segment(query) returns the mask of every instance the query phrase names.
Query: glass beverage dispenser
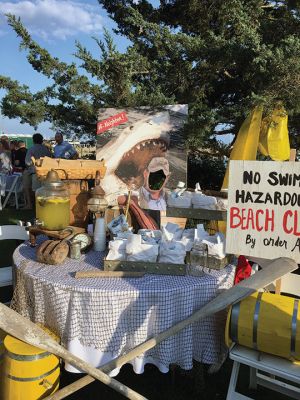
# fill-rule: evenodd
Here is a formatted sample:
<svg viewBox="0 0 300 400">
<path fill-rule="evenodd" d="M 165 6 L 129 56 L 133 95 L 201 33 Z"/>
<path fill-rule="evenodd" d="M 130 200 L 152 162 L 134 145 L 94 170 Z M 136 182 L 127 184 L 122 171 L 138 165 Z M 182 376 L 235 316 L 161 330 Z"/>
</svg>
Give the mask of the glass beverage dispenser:
<svg viewBox="0 0 300 400">
<path fill-rule="evenodd" d="M 48 172 L 48 173 L 42 187 L 36 190 L 36 218 L 43 224 L 43 228 L 50 230 L 61 230 L 66 228 L 70 223 L 70 198 L 69 193 L 64 183 L 60 180 L 56 171 L 52 170 Z"/>
</svg>

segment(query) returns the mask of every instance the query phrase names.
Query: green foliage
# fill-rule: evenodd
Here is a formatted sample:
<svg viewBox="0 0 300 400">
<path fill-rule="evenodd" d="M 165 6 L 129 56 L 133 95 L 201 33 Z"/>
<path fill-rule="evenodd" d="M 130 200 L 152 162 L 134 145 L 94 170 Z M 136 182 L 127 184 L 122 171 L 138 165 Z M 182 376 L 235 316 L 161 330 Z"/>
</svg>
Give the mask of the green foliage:
<svg viewBox="0 0 300 400">
<path fill-rule="evenodd" d="M 255 105 L 263 104 L 267 114 L 278 101 L 282 102 L 291 116 L 290 123 L 291 132 L 300 128 L 298 120 L 300 100 L 300 36 L 299 1 L 227 0 L 190 0 L 161 0 L 159 7 L 155 8 L 146 0 L 136 3 L 131 0 L 98 0 L 118 24 L 117 31 L 131 39 L 137 52 L 150 60 L 155 72 L 151 80 L 157 77 L 162 86 L 163 93 L 175 96 L 175 101 L 189 104 L 191 112 L 186 130 L 189 147 L 194 148 L 209 145 L 209 141 L 216 136 L 216 126 L 224 126 L 223 132 L 236 134 L 244 118 Z"/>
<path fill-rule="evenodd" d="M 7 15 L 8 21 L 21 40 L 20 48 L 27 51 L 27 59 L 34 69 L 51 80 L 52 84 L 33 95 L 27 86 L 21 85 L 7 77 L 0 76 L 0 87 L 6 89 L 7 93 L 4 97 L 1 104 L 2 114 L 11 118 L 20 118 L 21 123 L 28 123 L 35 127 L 42 121 L 49 121 L 57 131 L 68 133 L 75 133 L 79 136 L 85 133 L 94 134 L 96 129 L 97 117 L 98 112 L 101 107 L 116 107 L 142 105 L 155 105 L 166 104 L 174 99 L 164 97 L 159 85 L 146 90 L 137 77 L 147 72 L 148 64 L 146 59 L 138 54 L 134 49 L 129 48 L 125 54 L 118 52 L 108 32 L 105 33 L 103 42 L 95 38 L 99 47 L 101 56 L 99 60 L 94 59 L 91 53 L 77 41 L 75 57 L 82 61 L 81 67 L 85 70 L 85 74 L 80 74 L 75 63 L 67 64 L 50 55 L 48 51 L 40 47 L 31 37 L 18 18 L 12 15 Z M 92 76 L 97 83 L 92 83 L 87 74 Z"/>
<path fill-rule="evenodd" d="M 148 0 L 98 0 L 117 24 L 116 32 L 131 40 L 131 44 L 124 53 L 118 52 L 108 32 L 105 32 L 103 40 L 94 38 L 99 48 L 100 58 L 96 57 L 77 41 L 75 57 L 81 61 L 82 75 L 74 63 L 68 64 L 60 61 L 34 42 L 19 20 L 9 14 L 8 21 L 21 40 L 21 48 L 27 52 L 27 59 L 34 69 L 48 77 L 53 84 L 33 95 L 28 88 L 5 77 L 0 78 L 0 86 L 8 91 L 2 102 L 2 114 L 12 117 L 20 117 L 21 122 L 28 122 L 34 126 L 42 120 L 51 121 L 58 129 L 79 133 L 94 133 L 98 108 L 110 106 L 116 107 L 150 105 L 157 106 L 175 102 L 189 104 L 190 116 L 185 131 L 189 148 L 195 151 L 200 147 L 222 155 L 228 153 L 228 148 L 217 141 L 217 135 L 231 133 L 236 135 L 244 118 L 255 105 L 262 104 L 266 114 L 280 101 L 285 106 L 289 115 L 289 127 L 294 143 L 298 141 L 297 134 L 300 130 L 300 1 L 234 0 L 161 0 L 157 9 Z"/>
<path fill-rule="evenodd" d="M 202 155 L 201 157 L 197 156 L 189 157 L 188 164 L 188 181 L 187 183 L 189 188 L 195 188 L 196 183 L 199 182 L 202 190 L 215 190 L 219 191 L 221 188 L 226 168 L 224 161 L 220 158 L 209 155 Z"/>
</svg>

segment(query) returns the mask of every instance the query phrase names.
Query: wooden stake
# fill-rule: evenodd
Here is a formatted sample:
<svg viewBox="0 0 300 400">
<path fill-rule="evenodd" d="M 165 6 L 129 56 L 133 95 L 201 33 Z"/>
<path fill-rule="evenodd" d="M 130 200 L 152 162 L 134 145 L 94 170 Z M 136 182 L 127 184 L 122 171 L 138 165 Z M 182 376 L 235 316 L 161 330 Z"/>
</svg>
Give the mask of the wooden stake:
<svg viewBox="0 0 300 400">
<path fill-rule="evenodd" d="M 128 197 L 125 213 L 125 217 L 127 223 L 127 221 L 128 215 L 130 203 L 131 197 L 131 190 L 130 189 L 128 193 Z"/>
<path fill-rule="evenodd" d="M 111 378 L 100 370 L 93 367 L 81 359 L 75 356 L 60 345 L 49 335 L 41 328 L 1 303 L 0 304 L 0 328 L 11 335 L 25 342 L 54 354 L 62 358 L 78 369 L 87 373 L 130 399 L 137 400 L 145 400 L 146 398 L 114 379 Z"/>
<path fill-rule="evenodd" d="M 281 292 L 281 279 L 279 279 L 275 281 L 275 294 L 280 294 Z M 290 156 L 289 161 L 295 162 L 296 158 L 296 149 L 290 149 Z"/>
<path fill-rule="evenodd" d="M 126 354 L 122 355 L 100 367 L 101 371 L 108 372 L 120 367 L 155 346 L 169 337 L 174 335 L 189 325 L 215 313 L 225 309 L 229 306 L 242 300 L 261 288 L 266 286 L 275 280 L 298 268 L 298 266 L 295 261 L 287 258 L 278 258 L 250 277 L 229 289 L 223 292 L 189 317 L 141 344 L 137 346 Z M 62 399 L 94 381 L 91 376 L 86 376 L 47 397 L 45 400 L 58 400 Z"/>
<path fill-rule="evenodd" d="M 75 277 L 76 279 L 83 278 L 124 278 L 128 277 L 133 278 L 139 278 L 144 276 L 146 272 L 125 271 L 108 271 L 93 270 L 89 271 L 80 271 L 75 273 Z"/>
<path fill-rule="evenodd" d="M 296 161 L 296 149 L 290 149 L 290 156 L 289 161 Z"/>
</svg>

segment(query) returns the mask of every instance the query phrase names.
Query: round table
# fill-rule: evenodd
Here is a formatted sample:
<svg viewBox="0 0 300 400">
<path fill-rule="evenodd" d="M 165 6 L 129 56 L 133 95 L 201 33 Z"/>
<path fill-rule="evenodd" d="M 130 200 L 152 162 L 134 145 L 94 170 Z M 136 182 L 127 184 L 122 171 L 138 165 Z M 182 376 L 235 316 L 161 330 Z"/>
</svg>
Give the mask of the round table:
<svg viewBox="0 0 300 400">
<path fill-rule="evenodd" d="M 104 253 L 90 251 L 78 260 L 67 259 L 63 264 L 55 266 L 42 264 L 35 261 L 35 249 L 30 247 L 29 243 L 23 243 L 14 251 L 14 263 L 17 274 L 17 283 L 14 296 L 14 305 L 18 312 L 36 322 L 46 325 L 60 337 L 62 344 L 72 352 L 97 367 L 140 344 L 148 338 L 154 336 L 186 318 L 216 296 L 219 291 L 231 287 L 233 282 L 235 266 L 229 265 L 221 271 L 207 270 L 199 276 L 173 276 L 148 274 L 141 278 L 99 278 L 77 279 L 73 276 L 76 271 L 88 270 L 97 268 L 102 269 Z M 145 363 L 153 363 L 163 372 L 168 372 L 170 364 L 176 364 L 185 369 L 191 369 L 193 360 L 209 364 L 217 363 L 224 350 L 224 326 L 226 314 L 221 312 L 191 325 L 158 345 L 141 356 L 132 361 L 135 372 L 142 373 Z M 79 372 L 69 365 L 65 368 L 72 372 Z M 119 371 L 115 370 L 110 375 L 115 376 Z"/>
</svg>

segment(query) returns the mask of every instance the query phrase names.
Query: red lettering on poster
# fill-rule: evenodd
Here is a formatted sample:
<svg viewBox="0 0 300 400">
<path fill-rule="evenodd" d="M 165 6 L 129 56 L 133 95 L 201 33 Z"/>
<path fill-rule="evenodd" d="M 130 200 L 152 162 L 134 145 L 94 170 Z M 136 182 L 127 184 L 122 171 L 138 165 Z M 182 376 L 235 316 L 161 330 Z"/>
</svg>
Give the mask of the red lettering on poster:
<svg viewBox="0 0 300 400">
<path fill-rule="evenodd" d="M 274 231 L 274 210 L 270 210 L 268 209 L 264 210 L 258 209 L 259 210 L 247 209 L 244 208 L 240 209 L 236 207 L 230 207 L 230 215 L 229 222 L 230 228 L 234 229 L 239 228 L 242 230 L 247 230 L 250 228 L 259 232 L 263 230 L 267 232 L 268 231 Z"/>
<path fill-rule="evenodd" d="M 114 127 L 124 123 L 128 121 L 128 120 L 127 116 L 125 112 L 121 112 L 121 113 L 115 115 L 105 120 L 97 122 L 97 134 L 101 134 L 101 133 L 110 129 Z"/>
<path fill-rule="evenodd" d="M 293 228 L 288 229 L 287 224 L 288 226 L 288 218 L 292 216 L 293 214 L 291 210 L 289 210 L 285 212 L 283 216 L 283 229 L 285 233 L 291 234 L 293 230 Z"/>
<path fill-rule="evenodd" d="M 283 218 L 283 228 L 284 232 L 288 234 L 292 234 L 296 236 L 300 236 L 299 227 L 298 211 L 297 210 L 291 211 L 292 210 L 288 210 L 284 213 Z M 292 219 L 289 221 L 290 217 Z"/>
</svg>

